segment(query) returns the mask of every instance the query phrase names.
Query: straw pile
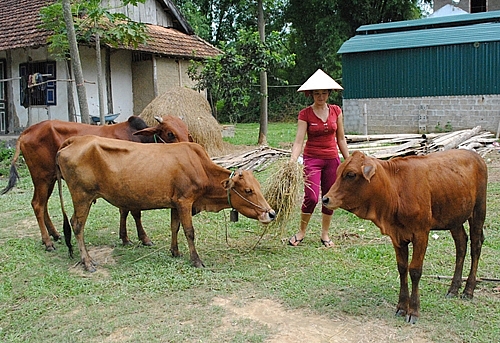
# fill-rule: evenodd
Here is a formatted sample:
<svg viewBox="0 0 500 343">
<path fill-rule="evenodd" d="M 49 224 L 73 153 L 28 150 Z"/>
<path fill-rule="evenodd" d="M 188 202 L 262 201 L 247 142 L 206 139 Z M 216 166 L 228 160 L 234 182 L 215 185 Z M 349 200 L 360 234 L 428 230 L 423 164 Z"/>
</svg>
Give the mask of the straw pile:
<svg viewBox="0 0 500 343">
<path fill-rule="evenodd" d="M 303 166 L 297 163 L 291 162 L 288 158 L 279 160 L 275 164 L 275 168 L 267 178 L 263 185 L 263 193 L 270 206 L 275 210 L 277 215 L 275 220 L 270 225 L 281 228 L 282 234 L 285 230 L 284 224 L 287 224 L 293 213 L 296 213 L 299 208 L 301 200 L 301 195 L 304 187 L 303 178 Z"/>
<path fill-rule="evenodd" d="M 154 117 L 156 116 L 173 115 L 181 118 L 186 122 L 189 131 L 195 142 L 203 146 L 210 156 L 224 155 L 228 150 L 232 150 L 228 143 L 223 141 L 221 132 L 223 128 L 212 115 L 210 105 L 204 96 L 196 91 L 183 87 L 173 87 L 173 88 L 154 99 L 145 108 L 139 116 L 146 122 L 148 126 L 155 126 L 157 123 Z"/>
</svg>

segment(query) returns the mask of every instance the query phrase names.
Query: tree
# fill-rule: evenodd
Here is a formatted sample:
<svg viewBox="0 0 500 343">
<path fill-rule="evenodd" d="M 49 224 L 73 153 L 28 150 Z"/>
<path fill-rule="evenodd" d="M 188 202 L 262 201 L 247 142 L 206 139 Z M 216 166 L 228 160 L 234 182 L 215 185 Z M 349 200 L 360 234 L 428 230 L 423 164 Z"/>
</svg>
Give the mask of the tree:
<svg viewBox="0 0 500 343">
<path fill-rule="evenodd" d="M 260 121 L 259 132 L 258 145 L 267 145 L 267 139 L 268 113 L 268 103 L 267 99 L 268 95 L 267 82 L 267 73 L 266 69 L 260 70 L 260 99 L 261 97 L 260 106 Z M 263 7 L 262 0 L 258 0 L 258 29 L 260 41 L 265 44 L 265 27 L 264 12 Z"/>
<path fill-rule="evenodd" d="M 63 0 L 62 4 L 63 14 L 67 35 L 68 42 L 72 65 L 74 72 L 81 117 L 83 123 L 90 123 L 90 116 L 86 94 L 84 83 L 83 73 L 78 48 L 76 34 L 74 29 L 72 15 L 71 11 L 70 0 Z"/>
<path fill-rule="evenodd" d="M 288 67 L 294 63 L 294 55 L 281 54 L 280 49 L 282 42 L 278 33 L 274 32 L 268 35 L 265 42 L 260 41 L 259 33 L 240 30 L 237 39 L 222 46 L 224 54 L 208 59 L 204 62 L 194 62 L 187 71 L 190 77 L 197 82 L 195 87 L 199 90 L 208 89 L 215 100 L 216 112 L 223 108 L 225 113 L 224 117 L 216 118 L 221 121 L 236 122 L 246 119 L 242 111 L 249 103 L 253 95 L 261 94 L 255 91 L 256 86 L 259 82 L 260 72 L 271 69 Z M 255 121 L 256 117 L 250 120 Z"/>
<path fill-rule="evenodd" d="M 266 66 L 268 85 L 269 117 L 277 116 L 271 112 L 282 111 L 281 118 L 285 115 L 293 115 L 296 120 L 296 108 L 300 108 L 307 101 L 288 88 L 276 88 L 272 86 L 300 85 L 319 68 L 323 69 L 335 79 L 342 80 L 342 65 L 341 56 L 336 53 L 343 43 L 354 35 L 357 28 L 362 25 L 419 18 L 422 14 L 419 5 L 433 2 L 429 0 L 355 0 L 351 1 L 331 0 L 262 0 L 262 5 L 265 10 L 263 14 L 266 25 L 264 47 L 283 58 L 288 58 L 295 63 L 272 63 Z M 203 83 L 213 91 L 214 98 L 219 100 L 217 109 L 220 120 L 256 121 L 260 118 L 256 112 L 263 92 L 253 91 L 258 81 L 237 75 L 243 68 L 233 63 L 253 58 L 242 38 L 242 32 L 255 33 L 258 27 L 256 14 L 260 1 L 208 0 L 176 0 L 175 2 L 190 22 L 197 23 L 193 27 L 200 36 L 218 47 L 231 57 L 218 59 L 218 72 L 214 60 L 207 68 L 213 68 L 212 72 L 206 70 L 199 75 L 205 75 L 211 81 Z M 274 35 L 279 36 L 279 43 L 271 43 Z M 333 101 L 341 103 L 340 94 Z M 235 83 L 231 82 L 229 75 L 233 75 Z M 235 87 L 232 91 L 223 87 Z M 243 97 L 239 99 L 231 98 L 232 96 Z M 251 72 L 263 70 L 254 68 Z M 236 73 L 229 72 L 232 68 Z"/>
<path fill-rule="evenodd" d="M 335 79 L 341 79 L 341 60 L 337 52 L 341 45 L 348 39 L 355 35 L 356 29 L 362 25 L 416 19 L 421 17 L 420 2 L 431 3 L 431 0 L 354 0 L 350 1 L 334 0 L 327 1 L 319 0 L 311 0 L 306 2 L 299 0 L 290 0 L 285 12 L 286 20 L 291 23 L 290 49 L 297 54 L 297 67 L 289 74 L 293 83 L 301 83 L 319 68 L 330 74 Z"/>
<path fill-rule="evenodd" d="M 144 44 L 147 40 L 146 28 L 144 24 L 131 21 L 128 17 L 120 13 L 111 13 L 111 9 L 102 7 L 100 0 L 75 0 L 70 8 L 70 0 L 63 0 L 40 10 L 43 23 L 43 27 L 54 32 L 49 38 L 49 51 L 60 58 L 67 58 L 69 53 L 75 78 L 82 122 L 89 123 L 90 121 L 81 63 L 79 56 L 77 41 L 88 43 L 94 43 L 96 47 L 96 67 L 98 82 L 100 121 L 101 125 L 105 124 L 104 116 L 105 116 L 102 73 L 101 50 L 101 44 L 108 44 L 115 47 L 122 46 L 131 46 L 136 48 L 140 43 Z M 135 6 L 139 3 L 143 3 L 147 0 L 121 0 L 123 6 L 131 5 Z M 61 19 L 60 13 L 64 13 L 64 23 Z"/>
</svg>

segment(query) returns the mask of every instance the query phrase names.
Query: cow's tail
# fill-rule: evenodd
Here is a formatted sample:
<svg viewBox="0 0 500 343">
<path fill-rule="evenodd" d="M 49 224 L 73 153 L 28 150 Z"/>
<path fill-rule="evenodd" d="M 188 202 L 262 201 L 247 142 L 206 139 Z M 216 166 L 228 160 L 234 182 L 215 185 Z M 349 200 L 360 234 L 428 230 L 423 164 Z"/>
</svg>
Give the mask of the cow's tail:
<svg viewBox="0 0 500 343">
<path fill-rule="evenodd" d="M 72 231 L 71 228 L 68 218 L 65 211 L 64 206 L 62 191 L 62 177 L 60 169 L 58 164 L 56 161 L 56 171 L 58 187 L 59 195 L 63 217 L 63 231 L 66 245 L 67 245 L 69 253 L 70 258 L 73 258 L 73 248 L 71 242 Z M 56 160 L 57 162 L 57 158 L 56 156 Z"/>
<path fill-rule="evenodd" d="M 18 139 L 16 143 L 16 149 L 11 163 L 9 179 L 8 184 L 1 192 L 2 195 L 5 194 L 13 188 L 16 184 L 18 179 L 19 179 L 19 175 L 16 168 L 16 163 L 20 155 L 21 150 L 20 147 L 20 139 Z"/>
</svg>

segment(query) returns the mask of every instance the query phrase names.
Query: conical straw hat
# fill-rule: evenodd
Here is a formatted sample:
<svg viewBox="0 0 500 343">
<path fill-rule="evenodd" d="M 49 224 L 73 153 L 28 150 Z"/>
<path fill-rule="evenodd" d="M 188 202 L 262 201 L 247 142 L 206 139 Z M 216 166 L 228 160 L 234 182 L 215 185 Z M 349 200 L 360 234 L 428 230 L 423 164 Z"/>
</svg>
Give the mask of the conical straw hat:
<svg viewBox="0 0 500 343">
<path fill-rule="evenodd" d="M 298 89 L 299 92 L 303 91 L 318 90 L 323 89 L 330 90 L 335 89 L 342 90 L 343 88 L 339 84 L 323 71 L 319 69 Z"/>
</svg>

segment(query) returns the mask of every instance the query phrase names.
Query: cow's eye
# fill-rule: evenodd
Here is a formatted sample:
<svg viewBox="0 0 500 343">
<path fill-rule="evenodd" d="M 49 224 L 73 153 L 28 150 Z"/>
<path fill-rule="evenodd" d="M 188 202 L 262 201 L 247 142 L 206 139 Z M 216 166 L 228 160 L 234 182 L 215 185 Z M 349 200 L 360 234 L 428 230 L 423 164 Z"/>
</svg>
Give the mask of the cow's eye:
<svg viewBox="0 0 500 343">
<path fill-rule="evenodd" d="M 167 135 L 169 140 L 172 141 L 170 140 L 175 140 L 176 137 L 175 136 L 172 132 L 168 132 L 168 133 Z"/>
<path fill-rule="evenodd" d="M 252 189 L 245 189 L 245 193 L 248 195 L 252 194 L 253 193 Z"/>
<path fill-rule="evenodd" d="M 357 176 L 356 175 L 354 172 L 350 171 L 351 172 L 347 172 L 345 176 L 346 179 L 353 179 Z"/>
</svg>

